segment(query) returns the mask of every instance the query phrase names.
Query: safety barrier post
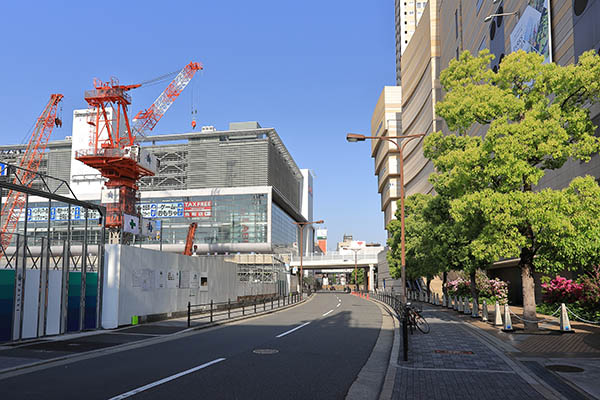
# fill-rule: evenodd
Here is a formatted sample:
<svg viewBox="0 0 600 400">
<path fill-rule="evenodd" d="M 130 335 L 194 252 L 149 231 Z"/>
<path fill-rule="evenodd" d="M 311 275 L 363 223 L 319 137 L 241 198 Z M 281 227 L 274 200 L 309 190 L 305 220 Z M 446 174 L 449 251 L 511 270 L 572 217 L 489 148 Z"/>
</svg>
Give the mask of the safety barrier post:
<svg viewBox="0 0 600 400">
<path fill-rule="evenodd" d="M 211 298 L 210 307 L 210 321 L 212 324 L 213 320 L 213 301 Z"/>
<path fill-rule="evenodd" d="M 505 332 L 510 332 L 514 331 L 514 327 L 513 329 L 510 313 L 510 310 L 508 304 L 504 304 L 504 320 L 503 329 L 501 329 Z"/>
<path fill-rule="evenodd" d="M 187 321 L 187 327 L 189 328 L 191 325 L 191 304 L 192 303 L 188 302 L 188 306 Z"/>
<path fill-rule="evenodd" d="M 256 315 L 257 311 L 257 300 L 258 299 L 254 298 L 254 312 Z"/>
<path fill-rule="evenodd" d="M 229 298 L 228 300 L 228 319 L 232 318 L 231 317 L 231 302 Z"/>
<path fill-rule="evenodd" d="M 476 299 L 477 298 L 473 298 L 472 305 L 472 310 L 471 317 L 476 318 L 480 317 L 479 316 L 479 305 Z"/>
<path fill-rule="evenodd" d="M 271 297 L 271 311 L 273 308 L 273 297 Z"/>
<path fill-rule="evenodd" d="M 488 314 L 487 303 L 485 299 L 483 300 L 482 309 L 482 320 L 483 322 L 487 322 L 489 317 Z"/>
<path fill-rule="evenodd" d="M 566 307 L 564 303 L 561 303 L 560 325 L 560 331 L 564 333 L 570 333 L 574 332 L 571 328 Z"/>
<path fill-rule="evenodd" d="M 266 311 L 266 299 L 263 298 L 263 311 Z"/>
<path fill-rule="evenodd" d="M 495 320 L 494 325 L 497 326 L 502 326 L 503 324 L 500 308 L 499 302 L 497 301 L 496 300 L 495 307 Z"/>
</svg>

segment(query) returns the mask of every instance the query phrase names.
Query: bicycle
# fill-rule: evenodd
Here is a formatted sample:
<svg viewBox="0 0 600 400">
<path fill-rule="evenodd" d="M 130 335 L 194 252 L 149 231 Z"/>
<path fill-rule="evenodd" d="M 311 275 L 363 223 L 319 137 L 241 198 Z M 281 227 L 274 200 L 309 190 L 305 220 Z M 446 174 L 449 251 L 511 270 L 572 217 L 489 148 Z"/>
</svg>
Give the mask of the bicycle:
<svg viewBox="0 0 600 400">
<path fill-rule="evenodd" d="M 404 308 L 404 313 L 405 311 L 408 324 L 411 330 L 411 335 L 415 327 L 424 334 L 430 333 L 430 327 L 428 323 L 424 317 L 420 313 L 420 311 L 409 302 Z"/>
</svg>

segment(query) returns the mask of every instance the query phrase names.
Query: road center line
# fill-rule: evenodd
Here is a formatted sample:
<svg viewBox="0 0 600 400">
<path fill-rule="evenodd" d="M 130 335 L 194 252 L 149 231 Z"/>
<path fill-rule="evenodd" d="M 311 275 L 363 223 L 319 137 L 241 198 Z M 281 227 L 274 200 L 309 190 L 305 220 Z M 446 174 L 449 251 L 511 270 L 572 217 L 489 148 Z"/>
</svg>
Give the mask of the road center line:
<svg viewBox="0 0 600 400">
<path fill-rule="evenodd" d="M 341 303 L 338 303 L 336 306 L 336 308 L 340 307 Z"/>
<path fill-rule="evenodd" d="M 333 309 L 323 314 L 323 316 L 326 316 L 334 311 Z"/>
<path fill-rule="evenodd" d="M 278 338 L 279 338 L 287 335 L 311 323 L 309 321 L 290 330 L 280 334 L 275 337 Z"/>
<path fill-rule="evenodd" d="M 225 360 L 225 358 L 219 358 L 201 365 L 157 381 L 138 388 L 111 398 L 108 400 L 118 400 L 127 398 L 141 392 L 170 381 L 176 379 L 180 377 L 194 372 Z"/>
</svg>

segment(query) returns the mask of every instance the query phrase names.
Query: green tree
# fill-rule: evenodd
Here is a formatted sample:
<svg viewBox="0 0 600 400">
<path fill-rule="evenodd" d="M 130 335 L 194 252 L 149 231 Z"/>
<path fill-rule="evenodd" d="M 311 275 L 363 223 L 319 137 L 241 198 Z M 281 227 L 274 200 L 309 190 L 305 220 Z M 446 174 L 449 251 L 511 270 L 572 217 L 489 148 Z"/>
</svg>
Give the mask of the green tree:
<svg viewBox="0 0 600 400">
<path fill-rule="evenodd" d="M 524 315 L 526 319 L 535 320 L 535 304 L 533 274 L 534 270 L 549 273 L 586 266 L 598 260 L 598 209 L 600 200 L 597 183 L 591 178 L 577 178 L 564 190 L 533 190 L 547 171 L 562 167 L 569 158 L 586 161 L 599 149 L 599 140 L 594 135 L 595 127 L 590 118 L 589 105 L 600 100 L 600 58 L 592 52 L 583 53 L 577 65 L 561 66 L 551 63 L 544 64 L 541 55 L 520 51 L 512 53 L 503 60 L 497 74 L 488 68 L 493 56 L 485 49 L 476 58 L 466 51 L 441 74 L 440 79 L 446 94 L 444 100 L 437 104 L 436 110 L 456 135 L 431 134 L 425 141 L 425 155 L 433 160 L 436 171 L 430 179 L 438 193 L 443 193 L 451 198 L 450 213 L 459 226 L 471 230 L 468 252 L 480 260 L 518 257 L 522 276 Z M 471 137 L 466 134 L 474 125 L 490 125 L 484 137 Z M 538 325 L 526 323 L 526 328 L 533 329 Z"/>
</svg>

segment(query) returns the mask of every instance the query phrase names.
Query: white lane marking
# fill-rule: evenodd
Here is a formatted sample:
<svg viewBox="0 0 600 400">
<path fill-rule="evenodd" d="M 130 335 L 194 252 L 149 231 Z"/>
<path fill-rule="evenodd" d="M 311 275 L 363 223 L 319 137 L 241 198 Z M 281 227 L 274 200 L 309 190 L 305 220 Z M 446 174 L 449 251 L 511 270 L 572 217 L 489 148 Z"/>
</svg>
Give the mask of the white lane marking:
<svg viewBox="0 0 600 400">
<path fill-rule="evenodd" d="M 290 330 L 280 334 L 275 337 L 278 338 L 279 338 L 289 334 L 311 323 L 309 321 Z"/>
<path fill-rule="evenodd" d="M 333 309 L 323 314 L 322 316 L 326 316 L 334 311 Z"/>
<path fill-rule="evenodd" d="M 118 400 L 127 398 L 141 392 L 170 381 L 176 379 L 180 377 L 194 372 L 225 360 L 225 358 L 219 358 L 201 365 L 157 381 L 138 388 L 111 398 L 108 400 Z"/>
<path fill-rule="evenodd" d="M 336 308 L 340 307 L 341 303 L 338 303 L 336 306 Z"/>
</svg>

